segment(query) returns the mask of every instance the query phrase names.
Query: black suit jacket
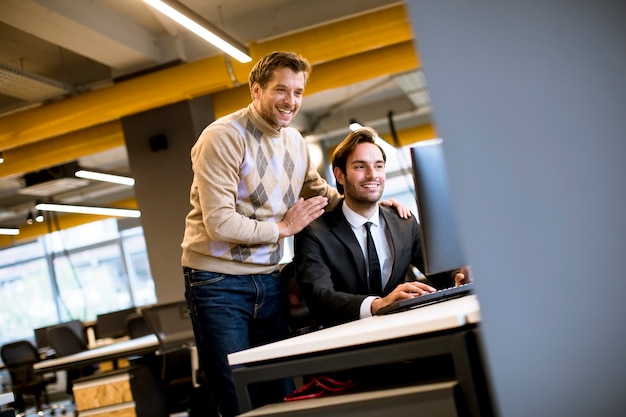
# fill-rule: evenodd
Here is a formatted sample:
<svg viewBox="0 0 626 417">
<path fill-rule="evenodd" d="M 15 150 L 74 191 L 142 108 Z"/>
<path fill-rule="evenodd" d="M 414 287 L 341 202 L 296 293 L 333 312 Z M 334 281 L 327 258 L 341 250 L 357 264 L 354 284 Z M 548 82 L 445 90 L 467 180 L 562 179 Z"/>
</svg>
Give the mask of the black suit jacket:
<svg viewBox="0 0 626 417">
<path fill-rule="evenodd" d="M 312 315 L 323 325 L 332 325 L 358 319 L 361 302 L 369 295 L 366 268 L 366 261 L 360 246 L 342 211 L 342 202 L 332 211 L 326 213 L 295 236 L 294 259 L 297 280 L 303 297 Z M 423 271 L 423 262 L 419 226 L 415 218 L 403 219 L 399 217 L 395 208 L 380 206 L 380 215 L 384 218 L 387 228 L 387 235 L 391 245 L 393 264 L 390 278 L 383 291 L 383 296 L 388 294 L 405 280 L 410 264 Z M 438 282 L 444 287 L 451 285 L 446 272 L 444 282 Z M 439 276 L 436 281 L 442 281 Z"/>
</svg>

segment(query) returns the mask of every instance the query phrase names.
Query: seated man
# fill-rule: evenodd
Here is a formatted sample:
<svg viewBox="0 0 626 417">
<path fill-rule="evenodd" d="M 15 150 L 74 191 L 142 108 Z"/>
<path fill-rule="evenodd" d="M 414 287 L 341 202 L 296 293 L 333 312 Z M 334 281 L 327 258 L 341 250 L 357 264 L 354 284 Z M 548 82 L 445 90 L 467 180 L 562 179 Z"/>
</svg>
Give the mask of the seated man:
<svg viewBox="0 0 626 417">
<path fill-rule="evenodd" d="M 311 223 L 295 237 L 295 258 L 296 276 L 304 299 L 312 315 L 325 327 L 371 316 L 381 308 L 398 300 L 409 298 L 436 291 L 434 287 L 418 281 L 407 281 L 406 277 L 410 264 L 423 271 L 423 264 L 419 226 L 414 216 L 404 220 L 394 210 L 377 204 L 384 191 L 386 154 L 376 143 L 377 132 L 370 128 L 362 128 L 349 134 L 337 147 L 332 157 L 332 164 L 338 190 L 344 194 L 344 199 L 336 208 Z M 465 271 L 457 270 L 428 277 L 429 281 L 440 289 L 465 282 Z M 370 228 L 375 248 L 370 249 L 379 260 L 368 267 L 368 249 L 366 225 Z"/>
</svg>

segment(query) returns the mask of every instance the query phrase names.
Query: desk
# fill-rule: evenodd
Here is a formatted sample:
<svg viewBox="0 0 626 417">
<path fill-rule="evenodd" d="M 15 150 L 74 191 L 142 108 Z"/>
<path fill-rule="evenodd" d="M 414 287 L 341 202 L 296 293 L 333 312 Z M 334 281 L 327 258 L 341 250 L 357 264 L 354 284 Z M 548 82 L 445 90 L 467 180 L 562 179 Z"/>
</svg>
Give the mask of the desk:
<svg viewBox="0 0 626 417">
<path fill-rule="evenodd" d="M 56 371 L 95 363 L 137 355 L 142 355 L 155 352 L 159 346 L 159 342 L 155 334 L 151 334 L 145 336 L 91 349 L 68 356 L 45 360 L 34 364 L 34 368 L 36 372 L 41 373 Z"/>
<path fill-rule="evenodd" d="M 475 295 L 465 297 L 390 315 L 373 317 L 359 320 L 228 355 L 230 365 L 242 366 L 233 371 L 235 386 L 242 413 L 252 409 L 247 386 L 251 383 L 310 374 L 317 374 L 441 355 L 448 355 L 452 357 L 455 373 L 468 414 L 472 416 L 487 416 L 492 414 L 478 343 L 478 324 L 480 320 L 480 308 Z"/>
</svg>

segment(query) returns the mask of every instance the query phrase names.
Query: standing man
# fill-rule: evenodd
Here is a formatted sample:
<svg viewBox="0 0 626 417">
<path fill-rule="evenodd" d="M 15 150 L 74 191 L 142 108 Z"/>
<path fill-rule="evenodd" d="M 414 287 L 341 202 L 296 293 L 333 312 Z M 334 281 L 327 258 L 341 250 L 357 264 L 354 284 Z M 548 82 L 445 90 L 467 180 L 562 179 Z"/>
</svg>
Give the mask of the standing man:
<svg viewBox="0 0 626 417">
<path fill-rule="evenodd" d="M 378 204 L 384 190 L 386 156 L 382 148 L 375 144 L 377 134 L 372 128 L 362 128 L 349 134 L 337 147 L 332 156 L 333 171 L 339 191 L 344 193 L 345 199 L 332 210 L 313 222 L 295 237 L 295 258 L 296 276 L 304 299 L 314 317 L 323 325 L 333 325 L 371 316 L 381 308 L 397 300 L 409 298 L 436 291 L 433 287 L 417 281 L 405 281 L 410 264 L 423 271 L 423 262 L 418 224 L 414 217 L 402 218 L 393 210 Z M 455 271 L 428 278 L 438 286 L 447 287 L 464 282 L 465 275 Z M 368 254 L 367 226 L 371 233 L 374 244 L 373 252 Z M 370 269 L 368 259 L 374 255 L 379 261 Z"/>
<path fill-rule="evenodd" d="M 287 337 L 289 333 L 287 303 L 279 271 L 283 238 L 294 235 L 322 214 L 326 206 L 333 207 L 340 201 L 340 194 L 320 177 L 310 158 L 306 142 L 298 131 L 288 127 L 300 108 L 304 91 L 311 69 L 307 60 L 291 52 L 271 52 L 255 64 L 248 77 L 252 103 L 245 108 L 217 120 L 204 129 L 190 153 L 194 175 L 190 193 L 191 210 L 187 216 L 182 248 L 182 262 L 185 280 L 185 294 L 193 325 L 201 366 L 223 417 L 236 416 L 239 412 L 230 366 L 227 360 L 227 354 Z M 293 380 L 251 387 L 251 396 L 254 407 L 280 400 L 294 388 Z M 401 205 L 398 212 L 408 216 L 408 209 Z"/>
</svg>

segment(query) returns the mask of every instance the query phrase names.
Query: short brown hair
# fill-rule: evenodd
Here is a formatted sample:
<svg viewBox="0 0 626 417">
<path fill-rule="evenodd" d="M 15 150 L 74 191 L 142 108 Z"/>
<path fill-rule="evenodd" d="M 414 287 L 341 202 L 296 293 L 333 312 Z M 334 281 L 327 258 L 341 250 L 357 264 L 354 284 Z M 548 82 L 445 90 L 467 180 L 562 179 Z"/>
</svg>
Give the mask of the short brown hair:
<svg viewBox="0 0 626 417">
<path fill-rule="evenodd" d="M 382 147 L 378 145 L 375 141 L 378 136 L 377 132 L 372 127 L 363 127 L 349 133 L 334 150 L 331 160 L 333 169 L 338 168 L 345 174 L 348 157 L 354 151 L 358 144 L 363 143 L 371 143 L 376 145 L 381 151 L 384 163 L 386 163 L 386 155 Z M 336 186 L 339 192 L 343 194 L 344 190 L 342 185 L 336 182 Z"/>
<path fill-rule="evenodd" d="M 274 51 L 261 58 L 253 67 L 249 75 L 249 85 L 250 89 L 256 81 L 263 89 L 265 89 L 272 78 L 274 71 L 278 68 L 285 67 L 289 68 L 295 72 L 303 72 L 305 76 L 305 83 L 307 82 L 312 69 L 308 61 L 303 57 L 293 52 L 285 51 Z"/>
</svg>

